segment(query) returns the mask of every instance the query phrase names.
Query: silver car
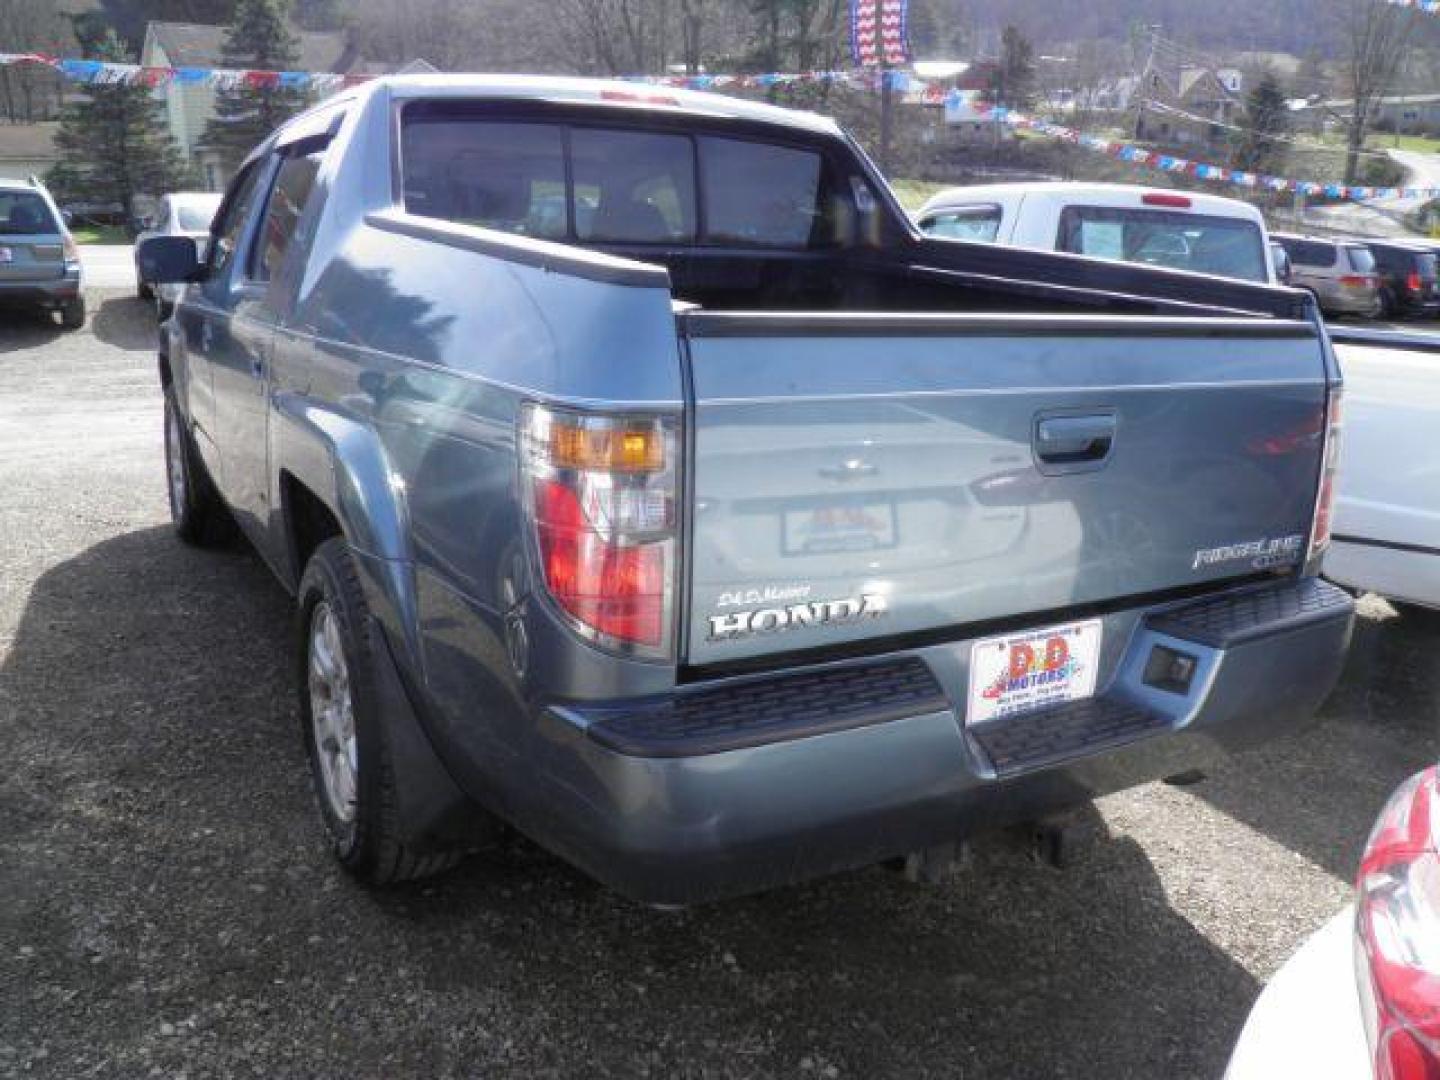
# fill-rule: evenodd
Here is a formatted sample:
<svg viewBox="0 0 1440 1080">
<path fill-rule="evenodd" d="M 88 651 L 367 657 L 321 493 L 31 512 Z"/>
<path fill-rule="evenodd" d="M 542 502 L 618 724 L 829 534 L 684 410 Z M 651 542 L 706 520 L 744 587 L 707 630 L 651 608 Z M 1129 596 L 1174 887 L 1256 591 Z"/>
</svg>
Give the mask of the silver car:
<svg viewBox="0 0 1440 1080">
<path fill-rule="evenodd" d="M 66 225 L 65 218 L 44 186 L 33 178 L 29 180 L 0 179 L 0 305 L 57 312 L 65 329 L 77 329 L 85 323 L 85 303 L 79 251 Z"/>
<path fill-rule="evenodd" d="M 175 192 L 160 199 L 153 214 L 146 221 L 146 229 L 136 237 L 135 248 L 137 253 L 142 242 L 150 237 L 165 235 L 186 236 L 200 240 L 208 238 L 211 223 L 222 199 L 222 194 L 198 192 Z M 137 261 L 138 296 L 143 300 L 155 300 L 159 318 L 167 317 L 183 285 L 167 284 L 153 287 L 141 281 Z"/>
<path fill-rule="evenodd" d="M 1290 256 L 1292 271 L 1290 285 L 1305 289 L 1315 295 L 1323 312 L 1328 316 L 1352 315 L 1372 318 L 1380 312 L 1380 279 L 1373 254 L 1365 244 L 1348 240 L 1272 233 L 1272 239 L 1280 244 Z"/>
</svg>

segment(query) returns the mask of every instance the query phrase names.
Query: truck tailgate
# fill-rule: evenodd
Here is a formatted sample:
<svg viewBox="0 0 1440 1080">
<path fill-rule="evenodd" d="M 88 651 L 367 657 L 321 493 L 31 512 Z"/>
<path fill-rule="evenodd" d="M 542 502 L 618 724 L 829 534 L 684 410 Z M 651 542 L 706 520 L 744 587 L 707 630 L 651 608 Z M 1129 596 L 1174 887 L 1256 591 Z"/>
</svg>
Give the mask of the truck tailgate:
<svg viewBox="0 0 1440 1080">
<path fill-rule="evenodd" d="M 686 661 L 702 666 L 1076 607 L 1294 566 L 1302 560 L 1320 470 L 1326 379 L 1323 345 L 1308 323 L 1262 319 L 690 313 L 679 318 L 694 399 Z"/>
</svg>

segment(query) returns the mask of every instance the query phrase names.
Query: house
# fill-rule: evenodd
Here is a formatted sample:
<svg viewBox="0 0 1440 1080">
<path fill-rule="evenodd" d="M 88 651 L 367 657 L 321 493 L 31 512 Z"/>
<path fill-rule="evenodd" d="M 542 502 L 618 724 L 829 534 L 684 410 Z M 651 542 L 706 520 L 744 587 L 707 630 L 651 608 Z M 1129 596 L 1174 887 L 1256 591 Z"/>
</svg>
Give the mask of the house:
<svg viewBox="0 0 1440 1080">
<path fill-rule="evenodd" d="M 1175 82 L 1158 70 L 1148 72 L 1131 98 L 1136 113 L 1135 134 L 1141 140 L 1179 146 L 1214 146 L 1226 140 L 1228 126 L 1235 123 L 1243 111 L 1243 102 L 1239 94 L 1241 76 L 1238 70 L 1188 67 L 1181 70 Z"/>
<path fill-rule="evenodd" d="M 59 123 L 51 121 L 33 123 L 0 123 L 0 179 L 25 179 L 31 176 L 41 177 L 61 159 L 55 144 Z"/>
<path fill-rule="evenodd" d="M 221 190 L 228 178 L 218 155 L 202 146 L 206 126 L 215 114 L 216 89 L 205 83 L 173 82 L 157 89 L 157 97 L 163 100 L 169 132 L 184 156 L 198 165 L 208 190 Z M 147 25 L 140 61 L 142 66 L 165 68 L 224 68 L 222 54 L 228 26 L 154 21 Z M 298 70 L 344 74 L 362 73 L 368 70 L 357 50 L 343 32 L 323 33 L 296 30 L 295 34 L 299 44 Z"/>
</svg>

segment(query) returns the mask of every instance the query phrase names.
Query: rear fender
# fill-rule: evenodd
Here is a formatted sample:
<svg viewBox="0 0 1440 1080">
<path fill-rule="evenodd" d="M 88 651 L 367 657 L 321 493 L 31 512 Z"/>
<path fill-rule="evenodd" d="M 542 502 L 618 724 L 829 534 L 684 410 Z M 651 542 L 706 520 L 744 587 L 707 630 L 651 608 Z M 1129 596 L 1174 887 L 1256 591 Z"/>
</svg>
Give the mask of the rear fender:
<svg viewBox="0 0 1440 1080">
<path fill-rule="evenodd" d="M 311 491 L 333 514 L 351 548 L 361 555 L 367 571 L 362 577 L 374 613 L 416 671 L 420 654 L 415 630 L 418 624 L 408 516 L 401 482 L 392 469 L 377 431 L 363 420 L 298 394 L 279 394 L 274 401 L 272 460 L 277 463 L 275 485 L 280 489 L 279 476 L 284 471 Z M 288 516 L 282 519 L 286 535 L 284 548 L 292 584 L 297 584 L 304 569 L 289 538 Z M 283 506 L 283 491 L 272 491 L 272 505 Z"/>
</svg>

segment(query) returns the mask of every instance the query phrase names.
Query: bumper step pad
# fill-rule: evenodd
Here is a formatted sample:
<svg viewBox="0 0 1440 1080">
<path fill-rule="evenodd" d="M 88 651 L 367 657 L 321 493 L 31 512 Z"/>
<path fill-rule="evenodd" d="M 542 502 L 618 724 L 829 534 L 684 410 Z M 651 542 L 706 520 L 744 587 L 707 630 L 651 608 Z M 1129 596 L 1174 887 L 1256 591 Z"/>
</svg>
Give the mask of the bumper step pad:
<svg viewBox="0 0 1440 1080">
<path fill-rule="evenodd" d="M 886 660 L 755 679 L 680 694 L 658 706 L 652 705 L 595 715 L 587 731 L 594 740 L 618 752 L 639 756 L 668 757 L 715 753 L 865 726 L 952 708 L 928 666 L 916 656 Z"/>
<path fill-rule="evenodd" d="M 1096 699 L 1088 699 L 1052 709 L 1000 719 L 969 727 L 968 732 L 984 751 L 998 775 L 1003 776 L 1044 767 L 1092 753 L 1117 747 L 1169 729 L 1172 723 L 1168 718 L 1138 707 Z"/>
<path fill-rule="evenodd" d="M 1319 578 L 1308 578 L 1281 586 L 1268 586 L 1191 603 L 1155 614 L 1147 620 L 1149 628 L 1155 631 L 1215 648 L 1226 648 L 1262 634 L 1269 635 L 1314 621 L 1346 616 L 1352 601 L 1344 590 Z"/>
</svg>

